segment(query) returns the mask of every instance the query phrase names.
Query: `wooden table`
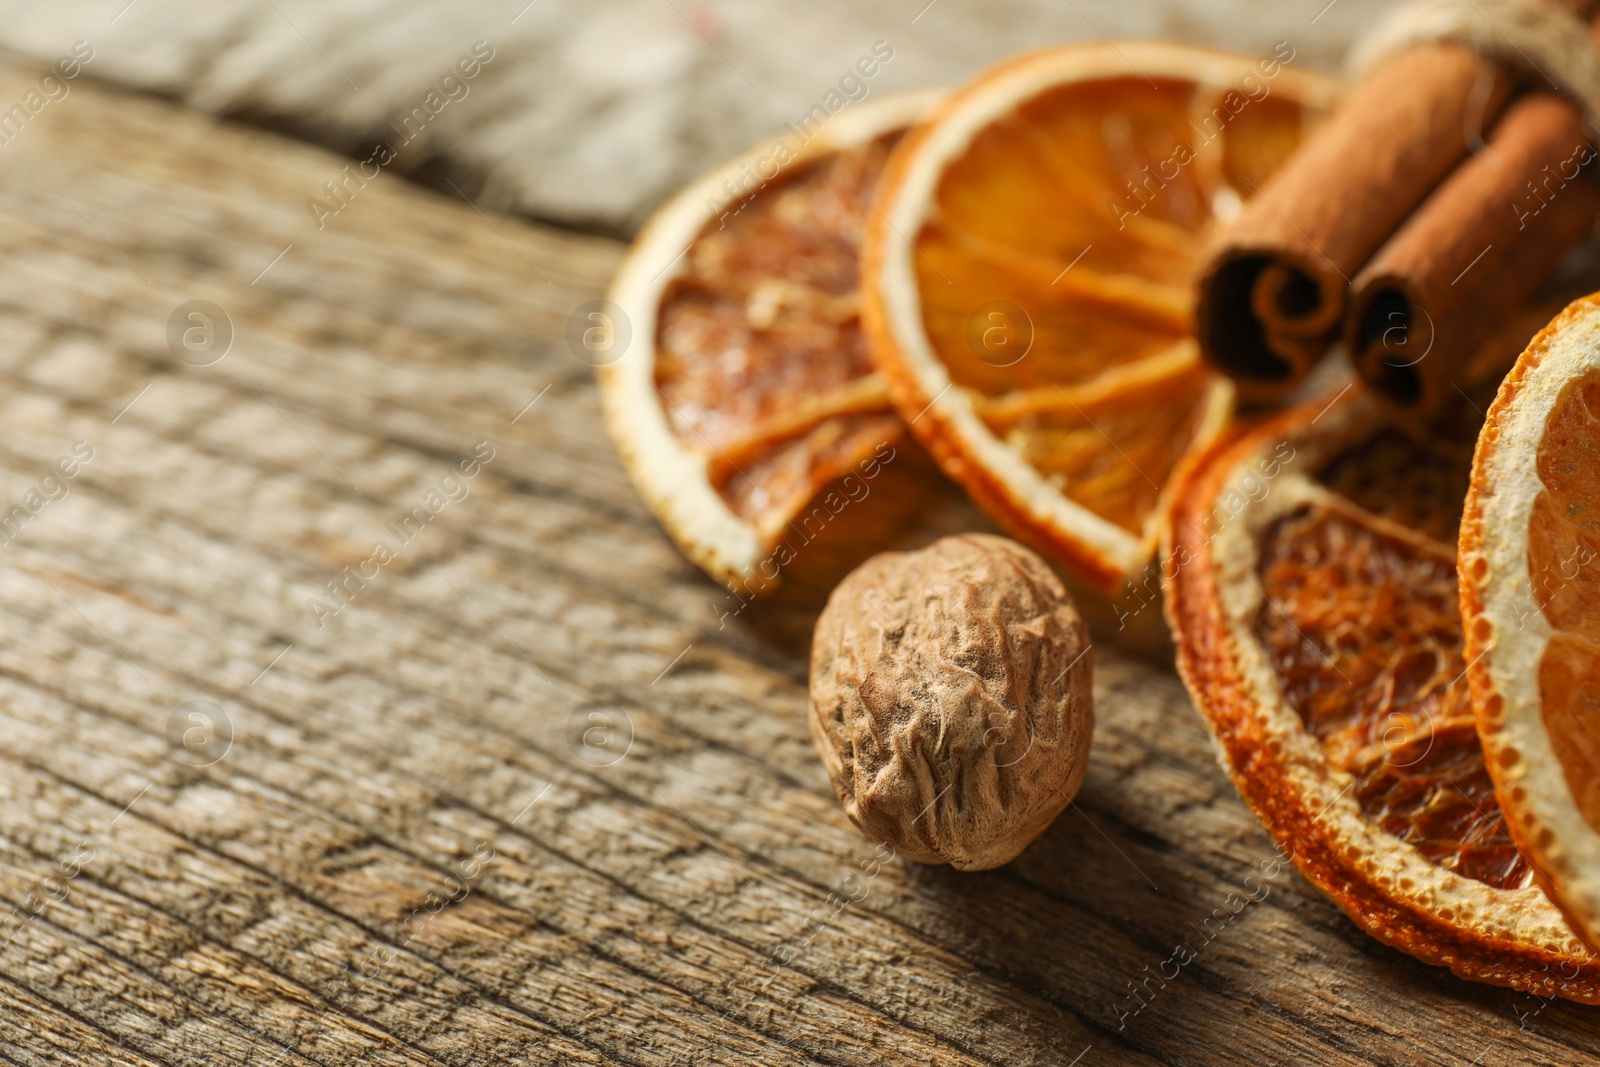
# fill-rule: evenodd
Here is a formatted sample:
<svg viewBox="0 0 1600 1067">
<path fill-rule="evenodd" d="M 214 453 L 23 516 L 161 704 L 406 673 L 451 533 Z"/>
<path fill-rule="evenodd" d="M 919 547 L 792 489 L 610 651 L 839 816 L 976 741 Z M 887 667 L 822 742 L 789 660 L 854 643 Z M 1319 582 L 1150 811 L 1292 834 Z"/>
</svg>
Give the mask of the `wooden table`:
<svg viewBox="0 0 1600 1067">
<path fill-rule="evenodd" d="M 9 515 L 0 564 L 0 897 L 0 1062 L 15 1064 L 996 1064 L 1578 1064 L 1600 1050 L 1600 1012 L 1465 983 L 1376 944 L 1286 868 L 1261 900 L 1198 933 L 1273 849 L 1213 761 L 1207 737 L 1170 669 L 1100 648 L 1094 757 L 1080 800 L 1018 862 L 982 875 L 873 860 L 830 795 L 804 726 L 806 637 L 816 592 L 793 592 L 717 626 L 722 594 L 682 561 L 633 494 L 600 428 L 591 373 L 564 342 L 568 314 L 603 290 L 622 247 L 495 217 L 386 175 L 366 184 L 319 230 L 307 205 L 346 162 L 318 149 L 81 83 L 1 148 L 0 504 Z M 211 301 L 232 325 L 224 356 L 222 319 L 168 321 L 189 301 Z M 1167 981 L 1149 978 L 1184 940 L 1199 956 Z M 3 69 L 0 100 L 20 100 L 37 74 Z M 949 502 L 950 525 L 977 521 Z"/>
</svg>

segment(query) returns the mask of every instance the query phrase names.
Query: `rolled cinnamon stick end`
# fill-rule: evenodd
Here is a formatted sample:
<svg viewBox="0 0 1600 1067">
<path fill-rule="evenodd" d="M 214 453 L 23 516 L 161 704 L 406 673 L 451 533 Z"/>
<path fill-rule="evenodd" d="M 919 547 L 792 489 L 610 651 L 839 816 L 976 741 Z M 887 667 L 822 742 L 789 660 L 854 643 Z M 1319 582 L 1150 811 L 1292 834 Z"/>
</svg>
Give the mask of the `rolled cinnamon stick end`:
<svg viewBox="0 0 1600 1067">
<path fill-rule="evenodd" d="M 1334 113 L 1262 188 L 1239 190 L 1249 198 L 1239 216 L 1217 234 L 1201 278 L 1196 313 L 1198 338 L 1203 354 L 1215 367 L 1234 378 L 1246 399 L 1277 400 L 1299 384 L 1338 336 L 1346 313 L 1348 281 L 1479 140 L 1479 133 L 1503 108 L 1513 82 L 1508 72 L 1461 45 L 1441 43 L 1414 47 L 1382 63 L 1354 87 Z"/>
<path fill-rule="evenodd" d="M 1485 148 L 1457 168 L 1354 279 L 1346 339 L 1359 375 L 1394 405 L 1426 417 L 1450 404 L 1483 337 L 1530 299 L 1564 255 L 1591 232 L 1600 209 L 1600 179 L 1582 112 L 1574 102 L 1552 93 L 1538 91 L 1515 99 L 1491 132 Z"/>
</svg>

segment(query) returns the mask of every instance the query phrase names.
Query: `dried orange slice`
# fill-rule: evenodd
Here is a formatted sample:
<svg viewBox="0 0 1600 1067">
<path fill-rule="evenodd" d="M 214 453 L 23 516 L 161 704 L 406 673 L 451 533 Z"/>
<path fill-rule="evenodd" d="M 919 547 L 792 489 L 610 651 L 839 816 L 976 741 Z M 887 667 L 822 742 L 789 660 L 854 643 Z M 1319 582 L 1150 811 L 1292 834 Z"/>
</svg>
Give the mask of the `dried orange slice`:
<svg viewBox="0 0 1600 1067">
<path fill-rule="evenodd" d="M 1204 367 L 1192 336 L 1194 287 L 1208 230 L 1281 163 L 1333 101 L 1336 82 L 1278 64 L 1152 41 L 1054 48 L 1007 61 L 957 92 L 901 142 L 881 181 L 862 256 L 863 318 L 896 407 L 946 471 L 1001 523 L 1107 594 L 1113 594 L 1151 558 L 1167 480 L 1183 456 L 1214 438 L 1232 415 L 1233 386 Z"/>
<path fill-rule="evenodd" d="M 871 197 L 891 147 L 941 94 L 904 95 L 852 106 L 830 117 L 822 129 L 786 130 L 696 181 L 661 208 L 642 231 L 613 281 L 608 306 L 591 309 L 602 357 L 594 359 L 607 426 L 637 489 L 687 556 L 713 577 L 741 593 L 771 589 L 784 561 L 780 543 L 790 525 L 824 488 L 842 477 L 870 478 L 904 432 L 869 357 L 858 314 L 858 248 Z"/>
<path fill-rule="evenodd" d="M 1600 1002 L 1600 962 L 1534 882 L 1534 871 L 1508 835 L 1480 749 L 1465 678 L 1453 543 L 1466 485 L 1475 425 L 1419 443 L 1388 425 L 1372 397 L 1352 386 L 1332 399 L 1306 404 L 1219 445 L 1180 476 L 1162 548 L 1167 614 L 1178 648 L 1180 673 L 1218 741 L 1222 760 L 1245 800 L 1307 878 L 1336 901 L 1364 930 L 1390 945 L 1470 979 L 1588 1002 Z"/>
<path fill-rule="evenodd" d="M 1487 763 L 1512 833 L 1544 877 L 1550 893 L 1590 942 L 1600 946 L 1600 293 L 1573 303 L 1530 342 L 1490 407 L 1477 447 L 1459 543 L 1462 614 L 1471 689 Z"/>
</svg>

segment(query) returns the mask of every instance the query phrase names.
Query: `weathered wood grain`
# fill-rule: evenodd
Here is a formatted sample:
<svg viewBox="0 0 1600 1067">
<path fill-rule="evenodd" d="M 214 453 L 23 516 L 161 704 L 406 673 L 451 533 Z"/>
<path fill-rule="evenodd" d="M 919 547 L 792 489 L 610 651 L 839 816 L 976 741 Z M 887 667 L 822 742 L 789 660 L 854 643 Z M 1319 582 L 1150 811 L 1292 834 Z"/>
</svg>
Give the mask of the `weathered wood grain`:
<svg viewBox="0 0 1600 1067">
<path fill-rule="evenodd" d="M 1372 943 L 1288 869 L 1204 946 L 1196 930 L 1273 852 L 1213 762 L 1208 741 L 1170 670 L 1100 648 L 1096 747 L 1081 799 L 1015 864 L 976 876 L 879 859 L 838 812 L 805 733 L 804 633 L 818 590 L 798 588 L 718 624 L 725 597 L 679 559 L 632 493 L 601 431 L 589 370 L 564 347 L 567 314 L 603 289 L 621 248 L 493 217 L 384 175 L 320 231 L 302 203 L 344 164 L 325 153 L 157 103 L 80 86 L 0 152 L 0 502 L 8 512 L 80 440 L 94 455 L 0 550 L 0 897 L 0 1061 L 16 1064 L 808 1064 L 1576 1063 L 1595 1059 L 1600 1030 L 1595 1012 L 1464 983 Z M 164 336 L 172 309 L 193 298 L 220 304 L 236 328 L 229 354 L 208 367 L 175 359 Z M 232 747 L 202 767 L 167 739 L 176 708 L 214 700 L 233 727 Z M 404 547 L 385 525 L 398 522 L 485 440 L 494 458 Z M 398 554 L 331 616 L 307 609 L 381 538 Z M 1172 980 L 1150 978 L 1184 939 L 1200 954 Z M 950 492 L 929 524 L 978 522 Z M 19 95 L 30 73 L 4 70 L 0 99 Z"/>
<path fill-rule="evenodd" d="M 1262 56 L 1287 41 L 1298 65 L 1336 72 L 1350 44 L 1388 8 L 1384 0 L 1303 0 L 1275 5 L 1249 0 L 1209 0 L 1202 6 L 1178 0 L 896 0 L 884 3 L 814 0 L 802 5 L 773 0 L 609 0 L 577 4 L 508 0 L 345 0 L 230 0 L 77 0 L 69 5 L 0 0 L 0 44 L 49 63 L 80 39 L 97 49 L 88 75 L 159 93 L 216 114 L 246 116 L 365 159 L 377 141 L 391 142 L 402 155 L 393 166 L 447 191 L 446 178 L 487 204 L 565 225 L 628 233 L 667 197 L 703 171 L 797 119 L 837 86 L 842 74 L 879 40 L 894 50 L 893 58 L 865 87 L 872 96 L 961 82 L 1008 55 L 1049 43 L 1161 37 Z M 441 88 L 441 78 L 480 41 L 494 56 L 471 81 Z M 404 125 L 420 106 L 438 110 L 426 124 Z"/>
</svg>

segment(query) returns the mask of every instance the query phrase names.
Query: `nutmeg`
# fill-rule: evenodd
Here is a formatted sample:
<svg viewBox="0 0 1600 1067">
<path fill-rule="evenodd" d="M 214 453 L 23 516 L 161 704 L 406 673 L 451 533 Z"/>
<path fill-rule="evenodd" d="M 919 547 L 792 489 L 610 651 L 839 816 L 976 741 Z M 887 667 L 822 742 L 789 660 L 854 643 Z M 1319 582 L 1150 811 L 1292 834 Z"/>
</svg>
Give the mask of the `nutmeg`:
<svg viewBox="0 0 1600 1067">
<path fill-rule="evenodd" d="M 815 629 L 810 669 L 810 730 L 845 813 L 865 835 L 920 863 L 946 862 L 962 870 L 988 869 L 1010 861 L 1044 830 L 1075 796 L 1086 768 L 1093 723 L 1090 643 L 1075 605 L 1059 578 L 1036 553 L 1004 537 L 973 534 L 945 538 L 918 552 L 880 554 L 862 564 L 833 591 Z"/>
</svg>

